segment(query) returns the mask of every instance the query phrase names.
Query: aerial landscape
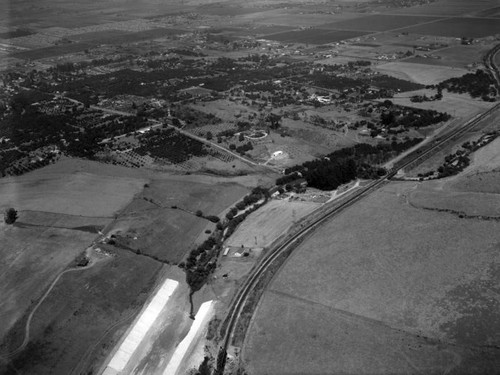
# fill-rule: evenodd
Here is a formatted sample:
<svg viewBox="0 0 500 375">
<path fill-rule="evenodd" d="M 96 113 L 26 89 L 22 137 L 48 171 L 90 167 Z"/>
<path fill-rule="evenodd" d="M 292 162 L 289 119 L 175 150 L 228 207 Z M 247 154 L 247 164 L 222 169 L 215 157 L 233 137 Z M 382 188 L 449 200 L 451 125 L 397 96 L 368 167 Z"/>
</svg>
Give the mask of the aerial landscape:
<svg viewBox="0 0 500 375">
<path fill-rule="evenodd" d="M 500 374 L 500 4 L 498 0 L 135 0 L 74 1 L 70 0 L 20 0 L 0 3 L 0 209 L 3 215 L 0 226 L 0 375 L 111 375 L 460 374 Z"/>
</svg>

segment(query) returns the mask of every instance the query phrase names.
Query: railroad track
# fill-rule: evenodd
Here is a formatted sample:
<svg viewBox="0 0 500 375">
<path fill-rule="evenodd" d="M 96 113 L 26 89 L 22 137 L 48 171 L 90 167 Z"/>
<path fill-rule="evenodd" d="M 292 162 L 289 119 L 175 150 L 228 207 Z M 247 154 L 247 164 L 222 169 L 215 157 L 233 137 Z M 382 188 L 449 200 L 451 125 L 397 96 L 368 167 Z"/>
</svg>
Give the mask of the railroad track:
<svg viewBox="0 0 500 375">
<path fill-rule="evenodd" d="M 371 183 L 367 186 L 310 223 L 306 225 L 280 245 L 272 250 L 260 261 L 244 283 L 234 299 L 224 322 L 226 327 L 224 332 L 221 332 L 223 339 L 222 344 L 219 350 L 217 362 L 217 368 L 215 374 L 222 375 L 224 370 L 227 350 L 232 341 L 237 323 L 243 309 L 251 292 L 257 285 L 262 275 L 268 270 L 275 260 L 292 246 L 300 242 L 322 224 L 335 216 L 382 186 L 397 174 L 399 170 L 423 160 L 439 150 L 450 141 L 473 129 L 476 125 L 487 117 L 492 113 L 500 108 L 500 103 L 469 120 L 461 127 L 445 135 L 440 137 L 432 143 L 424 150 L 417 150 L 404 159 L 398 166 L 390 170 L 387 175 L 380 179 Z M 496 47 L 493 57 L 500 49 L 500 45 Z M 498 73 L 498 68 L 493 63 L 493 65 Z"/>
</svg>

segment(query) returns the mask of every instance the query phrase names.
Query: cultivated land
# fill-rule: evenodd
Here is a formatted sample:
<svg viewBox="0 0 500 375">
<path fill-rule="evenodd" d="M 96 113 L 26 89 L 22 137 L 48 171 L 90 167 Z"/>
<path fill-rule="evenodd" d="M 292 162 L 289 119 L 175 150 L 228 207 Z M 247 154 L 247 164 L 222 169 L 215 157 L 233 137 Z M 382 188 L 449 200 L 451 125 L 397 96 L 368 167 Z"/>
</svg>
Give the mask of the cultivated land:
<svg viewBox="0 0 500 375">
<path fill-rule="evenodd" d="M 495 291 L 499 282 L 498 232 L 500 209 L 498 205 L 498 143 L 493 142 L 476 153 L 472 164 L 463 174 L 440 181 L 391 183 L 320 228 L 294 252 L 265 293 L 252 322 L 242 356 L 245 365 L 250 374 L 322 373 L 372 374 L 377 373 L 437 373 L 478 374 L 495 373 L 500 365 L 498 351 L 500 320 L 498 309 L 500 301 Z"/>
</svg>

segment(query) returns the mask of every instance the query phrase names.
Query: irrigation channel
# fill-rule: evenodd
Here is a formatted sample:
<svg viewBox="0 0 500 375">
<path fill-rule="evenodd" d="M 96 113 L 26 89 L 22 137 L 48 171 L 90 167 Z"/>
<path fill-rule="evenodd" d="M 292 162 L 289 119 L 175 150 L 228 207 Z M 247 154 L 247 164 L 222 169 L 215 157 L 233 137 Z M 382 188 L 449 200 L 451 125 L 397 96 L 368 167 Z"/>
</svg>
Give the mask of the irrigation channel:
<svg viewBox="0 0 500 375">
<path fill-rule="evenodd" d="M 467 132 L 473 130 L 475 126 L 491 114 L 500 108 L 500 103 L 469 120 L 465 124 L 442 135 L 432 142 L 427 144 L 422 148 L 416 150 L 401 160 L 382 178 L 373 182 L 352 194 L 342 202 L 332 206 L 324 213 L 287 238 L 280 244 L 270 250 L 253 269 L 232 301 L 220 333 L 223 339 L 218 353 L 216 375 L 223 375 L 227 356 L 227 350 L 232 342 L 238 321 L 247 303 L 249 295 L 255 289 L 262 277 L 271 267 L 277 259 L 288 251 L 293 252 L 293 248 L 316 230 L 321 225 L 381 187 L 397 174 L 399 170 L 412 166 L 428 158 L 451 142 Z M 254 305 L 258 304 L 258 299 L 253 301 Z M 282 265 L 278 263 L 276 267 L 278 268 Z"/>
</svg>

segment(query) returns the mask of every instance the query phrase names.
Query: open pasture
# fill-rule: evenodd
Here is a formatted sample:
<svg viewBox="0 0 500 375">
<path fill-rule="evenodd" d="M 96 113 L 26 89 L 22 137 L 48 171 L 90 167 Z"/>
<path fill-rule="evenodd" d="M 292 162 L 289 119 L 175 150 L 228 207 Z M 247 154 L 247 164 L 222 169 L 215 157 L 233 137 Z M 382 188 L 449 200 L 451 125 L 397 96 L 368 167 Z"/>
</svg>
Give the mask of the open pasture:
<svg viewBox="0 0 500 375">
<path fill-rule="evenodd" d="M 473 153 L 471 160 L 471 165 L 461 174 L 454 178 L 448 179 L 446 183 L 446 187 L 454 191 L 459 191 L 500 194 L 500 155 L 498 151 L 500 146 L 500 139 L 498 138 L 491 143 Z"/>
<path fill-rule="evenodd" d="M 126 252 L 123 252 L 98 263 L 88 269 L 69 272 L 62 277 L 38 309 L 31 322 L 30 345 L 11 362 L 19 374 L 71 374 L 74 369 L 80 366 L 84 367 L 96 365 L 117 341 L 143 305 L 154 286 L 159 272 L 165 266 L 151 259 Z M 85 363 L 86 354 L 94 354 L 94 363 Z M 10 350 L 15 349 L 15 336 L 11 340 L 5 349 Z M 81 369 L 83 374 L 90 371 Z"/>
<path fill-rule="evenodd" d="M 500 33 L 500 22 L 494 18 L 467 18 L 449 18 L 434 22 L 421 25 L 412 26 L 400 30 L 405 32 L 425 35 L 453 37 L 458 38 L 464 37 L 475 38 L 482 38 Z"/>
<path fill-rule="evenodd" d="M 40 211 L 73 215 L 96 217 L 111 217 L 128 204 L 132 197 L 142 189 L 146 180 L 137 178 L 118 177 L 83 173 L 50 173 L 50 169 L 43 169 L 20 177 L 5 178 L 0 181 L 0 208 L 4 209 L 11 206 L 22 212 L 23 210 Z"/>
<path fill-rule="evenodd" d="M 281 200 L 272 200 L 265 205 L 249 215 L 228 240 L 226 244 L 229 246 L 240 247 L 242 246 L 250 248 L 255 247 L 265 247 L 269 245 L 288 230 L 292 225 L 318 208 L 320 204 L 308 202 L 291 201 Z"/>
<path fill-rule="evenodd" d="M 368 32 L 359 31 L 343 30 L 308 29 L 305 30 L 285 32 L 262 36 L 265 39 L 274 40 L 287 43 L 296 43 L 315 44 L 317 45 L 331 43 L 353 38 L 368 34 Z"/>
<path fill-rule="evenodd" d="M 500 194 L 500 166 L 496 170 L 486 171 L 475 171 L 466 174 L 456 179 L 449 182 L 449 187 L 451 190 L 472 192 L 487 193 Z"/>
<path fill-rule="evenodd" d="M 449 211 L 456 214 L 463 214 L 467 216 L 480 216 L 494 218 L 500 218 L 500 200 L 497 194 L 462 192 L 453 192 L 445 191 L 425 190 L 419 189 L 409 195 L 409 203 L 417 208 L 423 208 L 431 210 L 445 211 Z"/>
<path fill-rule="evenodd" d="M 0 225 L 0 255 L 2 260 L 0 264 L 0 292 L 2 299 L 0 306 L 0 314 L 2 321 L 0 328 L 0 341 L 12 326 L 39 297 L 60 272 L 80 253 L 91 244 L 96 234 L 89 231 L 64 229 L 65 221 L 67 217 L 38 214 L 38 218 L 32 218 L 32 221 L 36 221 L 38 225 L 26 225 L 22 223 L 28 221 L 32 215 L 21 213 L 17 223 L 12 226 Z M 72 224 L 83 226 L 96 224 L 91 220 L 83 220 L 79 223 L 74 219 Z M 103 225 L 102 221 L 96 223 Z"/>
<path fill-rule="evenodd" d="M 321 304 L 311 303 L 306 299 L 291 297 L 275 291 L 267 291 L 262 298 L 258 312 L 262 317 L 254 320 L 251 326 L 251 333 L 246 342 L 242 354 L 244 366 L 248 373 L 253 375 L 274 374 L 278 375 L 301 374 L 343 374 L 362 375 L 385 374 L 411 374 L 418 373 L 415 366 L 426 374 L 446 373 L 458 356 L 455 351 L 450 352 L 437 342 L 396 330 L 391 329 L 382 323 L 337 310 Z"/>
<path fill-rule="evenodd" d="M 499 222 L 460 218 L 447 213 L 417 209 L 408 204 L 406 198 L 419 185 L 415 183 L 392 183 L 372 194 L 320 228 L 297 248 L 281 269 L 269 287 L 253 318 L 242 357 L 251 374 L 323 373 L 366 374 L 380 373 L 416 373 L 422 370 L 426 373 L 457 373 L 480 374 L 489 373 L 500 366 L 499 350 L 491 347 L 500 343 L 500 301 L 489 293 L 500 281 Z"/>
<path fill-rule="evenodd" d="M 368 31 L 374 32 L 383 31 L 388 31 L 393 29 L 397 29 L 414 25 L 433 22 L 441 19 L 437 17 L 419 16 L 405 16 L 385 15 L 381 14 L 379 15 L 372 15 L 326 24 L 318 26 L 323 29 L 349 30 Z"/>
</svg>

